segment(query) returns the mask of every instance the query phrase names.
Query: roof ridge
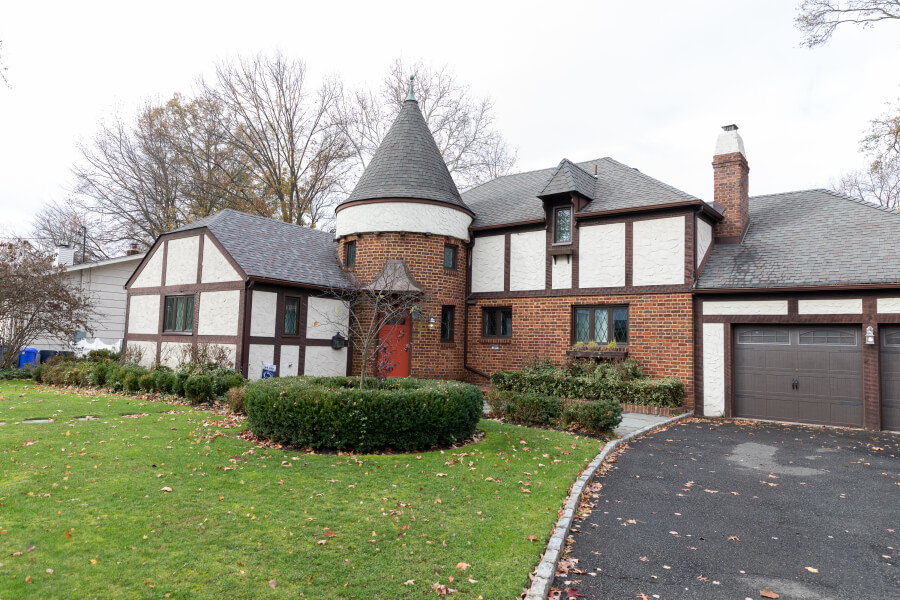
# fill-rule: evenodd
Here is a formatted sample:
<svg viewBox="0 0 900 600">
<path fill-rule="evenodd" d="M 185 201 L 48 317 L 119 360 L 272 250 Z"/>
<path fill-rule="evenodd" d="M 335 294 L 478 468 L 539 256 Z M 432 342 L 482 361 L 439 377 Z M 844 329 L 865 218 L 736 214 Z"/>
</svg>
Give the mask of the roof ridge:
<svg viewBox="0 0 900 600">
<path fill-rule="evenodd" d="M 812 192 L 817 192 L 824 193 L 842 200 L 849 201 L 862 206 L 875 209 L 896 216 L 900 217 L 900 210 L 895 210 L 875 203 L 826 188 L 810 188 L 806 189 L 753 196 L 749 199 L 760 198 L 767 198 Z"/>
</svg>

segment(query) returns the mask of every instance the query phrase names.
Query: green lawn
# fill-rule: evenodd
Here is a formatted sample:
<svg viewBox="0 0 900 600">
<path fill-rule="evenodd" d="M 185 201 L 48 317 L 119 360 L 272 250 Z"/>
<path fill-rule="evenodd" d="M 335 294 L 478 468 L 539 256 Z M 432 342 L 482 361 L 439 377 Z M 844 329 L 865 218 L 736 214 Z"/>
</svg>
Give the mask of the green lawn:
<svg viewBox="0 0 900 600">
<path fill-rule="evenodd" d="M 263 448 L 237 438 L 238 428 L 217 429 L 212 413 L 159 402 L 46 387 L 27 382 L 0 382 L 0 491 L 0 598 L 435 598 L 434 582 L 458 590 L 455 598 L 511 599 L 521 592 L 544 547 L 571 482 L 602 446 L 597 439 L 483 421 L 478 426 L 487 433 L 482 441 L 456 450 L 399 455 L 327 455 Z M 25 424 L 20 420 L 49 417 L 53 423 Z M 73 420 L 86 415 L 98 416 L 100 420 Z"/>
</svg>

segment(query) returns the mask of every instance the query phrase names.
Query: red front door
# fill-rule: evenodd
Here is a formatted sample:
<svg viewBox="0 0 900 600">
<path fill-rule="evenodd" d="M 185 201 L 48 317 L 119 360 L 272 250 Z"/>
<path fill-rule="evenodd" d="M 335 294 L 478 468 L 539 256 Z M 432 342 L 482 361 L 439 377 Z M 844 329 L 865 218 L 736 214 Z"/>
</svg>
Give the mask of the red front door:
<svg viewBox="0 0 900 600">
<path fill-rule="evenodd" d="M 379 349 L 377 356 L 376 372 L 379 376 L 396 377 L 408 377 L 410 373 L 411 325 L 410 314 L 406 313 L 398 313 L 390 317 L 379 332 Z"/>
</svg>

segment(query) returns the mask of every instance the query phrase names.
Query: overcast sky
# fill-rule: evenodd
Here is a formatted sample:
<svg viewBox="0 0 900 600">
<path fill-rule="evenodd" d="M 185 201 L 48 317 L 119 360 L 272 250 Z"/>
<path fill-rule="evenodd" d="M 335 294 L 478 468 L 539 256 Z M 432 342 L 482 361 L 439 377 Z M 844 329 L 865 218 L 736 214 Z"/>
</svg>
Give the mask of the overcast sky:
<svg viewBox="0 0 900 600">
<path fill-rule="evenodd" d="M 720 125 L 738 123 L 751 165 L 751 195 L 827 186 L 841 173 L 864 165 L 857 144 L 868 122 L 900 96 L 900 22 L 887 22 L 868 30 L 841 28 L 828 45 L 811 51 L 800 47 L 800 34 L 793 26 L 796 2 L 790 0 L 645 2 L 378 2 L 199 2 L 182 0 L 178 2 L 9 2 L 0 9 L 0 37 L 10 88 L 0 87 L 0 231 L 28 231 L 32 215 L 44 202 L 65 197 L 72 187 L 71 167 L 78 157 L 76 143 L 91 138 L 100 121 L 120 111 L 128 116 L 147 98 L 166 99 L 176 92 L 189 92 L 196 76 L 210 72 L 216 61 L 239 55 L 280 50 L 306 61 L 313 81 L 334 74 L 349 84 L 379 84 L 394 58 L 447 65 L 478 95 L 489 95 L 495 100 L 497 127 L 519 154 L 517 171 L 551 167 L 564 157 L 577 162 L 608 155 L 678 188 L 710 201 L 712 193 L 711 157 Z"/>
</svg>

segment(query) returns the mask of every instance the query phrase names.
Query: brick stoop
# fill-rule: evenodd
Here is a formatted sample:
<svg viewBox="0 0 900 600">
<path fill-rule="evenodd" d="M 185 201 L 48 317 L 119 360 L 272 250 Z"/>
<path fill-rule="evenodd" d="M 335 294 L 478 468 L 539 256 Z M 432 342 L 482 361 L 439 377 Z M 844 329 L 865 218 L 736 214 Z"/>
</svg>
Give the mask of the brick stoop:
<svg viewBox="0 0 900 600">
<path fill-rule="evenodd" d="M 676 407 L 664 407 L 629 404 L 621 404 L 623 413 L 632 413 L 670 417 L 682 414 L 689 410 L 682 406 Z"/>
</svg>

